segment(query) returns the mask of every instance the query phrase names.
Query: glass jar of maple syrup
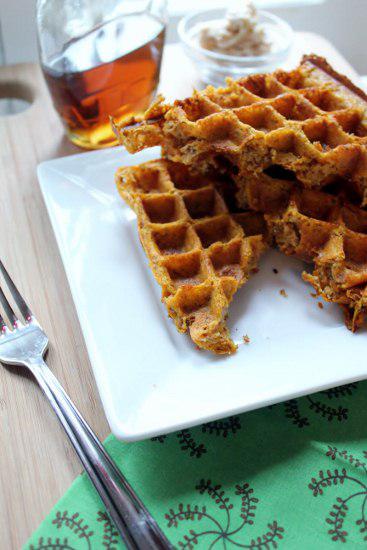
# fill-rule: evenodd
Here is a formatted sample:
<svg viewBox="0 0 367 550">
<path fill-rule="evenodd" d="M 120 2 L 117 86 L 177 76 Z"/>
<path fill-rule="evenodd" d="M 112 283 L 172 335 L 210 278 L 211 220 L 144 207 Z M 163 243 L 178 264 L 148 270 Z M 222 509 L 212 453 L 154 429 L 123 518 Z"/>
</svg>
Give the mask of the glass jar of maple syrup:
<svg viewBox="0 0 367 550">
<path fill-rule="evenodd" d="M 129 116 L 143 112 L 149 105 L 154 97 L 158 83 L 165 34 L 166 14 L 166 0 L 153 0 L 149 2 L 136 0 L 37 0 L 37 16 L 39 45 L 42 68 L 56 109 L 60 116 L 69 139 L 79 146 L 90 149 L 102 148 L 118 143 L 110 125 L 110 116 L 120 121 Z"/>
</svg>

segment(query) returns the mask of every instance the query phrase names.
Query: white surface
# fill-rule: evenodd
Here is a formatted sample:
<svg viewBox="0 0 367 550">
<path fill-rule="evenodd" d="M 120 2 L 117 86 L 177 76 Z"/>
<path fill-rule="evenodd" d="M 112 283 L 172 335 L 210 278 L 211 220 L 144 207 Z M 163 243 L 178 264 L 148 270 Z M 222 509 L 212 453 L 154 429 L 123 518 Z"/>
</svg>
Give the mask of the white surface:
<svg viewBox="0 0 367 550">
<path fill-rule="evenodd" d="M 219 0 L 200 0 L 199 4 L 197 0 L 185 0 L 185 2 L 179 2 L 176 0 L 169 0 L 168 3 L 170 15 L 179 15 L 181 16 L 193 11 L 209 9 L 222 8 L 229 1 Z M 253 0 L 257 8 L 262 9 L 272 9 L 281 7 L 284 8 L 295 8 L 306 7 L 312 5 L 324 3 L 327 0 Z M 238 0 L 239 4 L 242 0 Z"/>
<path fill-rule="evenodd" d="M 275 14 L 282 17 L 297 31 L 306 31 L 318 33 L 329 39 L 361 73 L 367 72 L 367 58 L 363 47 L 365 34 L 365 24 L 367 16 L 367 0 L 335 0 L 319 1 L 315 3 L 311 0 L 285 0 L 285 8 L 274 7 L 274 2 L 278 7 L 284 0 L 260 0 L 259 7 L 273 10 Z M 0 25 L 3 33 L 5 56 L 5 62 L 9 64 L 25 61 L 37 61 L 37 45 L 35 27 L 35 0 L 0 0 Z M 208 5 L 213 8 L 219 4 L 223 7 L 228 0 L 187 0 L 183 1 L 175 0 L 170 0 L 173 10 L 167 35 L 170 42 L 178 41 L 176 30 L 178 21 L 183 12 L 199 9 Z M 308 51 L 314 51 L 314 47 L 311 42 L 308 47 Z"/>
<path fill-rule="evenodd" d="M 364 360 L 367 334 L 363 331 L 353 335 L 345 328 L 341 312 L 337 306 L 326 304 L 321 311 L 310 294 L 313 289 L 301 280 L 302 263 L 271 250 L 263 259 L 260 271 L 235 296 L 229 311 L 229 328 L 240 349 L 234 356 L 216 357 L 209 353 L 196 350 L 188 336 L 178 333 L 160 301 L 160 290 L 151 273 L 138 239 L 135 216 L 119 198 L 113 182 L 115 169 L 120 165 L 136 164 L 158 156 L 158 150 L 145 151 L 132 157 L 119 147 L 50 161 L 39 165 L 39 179 L 65 267 L 106 414 L 114 434 L 123 440 L 132 440 L 168 432 L 209 420 L 252 409 L 333 386 L 367 377 L 367 364 Z M 250 345 L 243 344 L 244 334 L 250 335 Z M 278 294 L 282 287 L 287 291 L 288 299 Z"/>
</svg>

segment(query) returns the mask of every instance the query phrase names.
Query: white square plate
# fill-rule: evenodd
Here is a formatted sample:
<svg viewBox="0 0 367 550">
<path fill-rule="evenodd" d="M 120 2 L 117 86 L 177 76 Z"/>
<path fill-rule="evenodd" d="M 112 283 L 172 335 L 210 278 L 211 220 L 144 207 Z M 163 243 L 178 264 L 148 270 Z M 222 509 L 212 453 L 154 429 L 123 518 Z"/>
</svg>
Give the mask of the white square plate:
<svg viewBox="0 0 367 550">
<path fill-rule="evenodd" d="M 312 288 L 303 282 L 300 275 L 304 267 L 302 263 L 271 251 L 264 256 L 258 273 L 235 295 L 229 311 L 229 329 L 239 348 L 234 356 L 220 357 L 196 349 L 187 335 L 179 335 L 160 300 L 160 289 L 152 276 L 138 238 L 135 216 L 119 197 L 114 185 L 114 172 L 118 166 L 135 164 L 158 157 L 158 149 L 146 151 L 133 156 L 120 147 L 47 161 L 39 166 L 39 179 L 72 292 L 106 414 L 113 433 L 122 440 L 134 440 L 168 432 L 367 377 L 366 334 L 363 330 L 354 335 L 346 329 L 339 306 L 325 304 L 322 310 L 310 295 Z M 242 337 L 247 334 L 251 343 L 244 345 Z M 284 288 L 288 298 L 279 293 Z"/>
</svg>

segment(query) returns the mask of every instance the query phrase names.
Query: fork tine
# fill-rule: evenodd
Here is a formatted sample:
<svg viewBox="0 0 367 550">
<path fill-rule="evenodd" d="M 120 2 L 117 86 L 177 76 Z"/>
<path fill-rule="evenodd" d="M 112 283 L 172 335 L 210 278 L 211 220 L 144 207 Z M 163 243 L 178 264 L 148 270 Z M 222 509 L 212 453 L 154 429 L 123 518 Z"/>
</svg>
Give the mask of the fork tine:
<svg viewBox="0 0 367 550">
<path fill-rule="evenodd" d="M 5 281 L 11 293 L 13 298 L 25 320 L 28 322 L 32 319 L 32 313 L 30 309 L 21 295 L 11 278 L 3 264 L 0 259 L 0 270 L 3 275 Z M 2 295 L 10 308 L 9 304 L 7 301 L 3 292 L 2 291 Z M 0 299 L 3 303 L 3 301 L 0 295 Z M 3 304 L 4 308 L 5 308 L 4 302 Z"/>
<path fill-rule="evenodd" d="M 5 295 L 1 287 L 0 288 L 0 301 L 2 305 L 6 315 L 9 320 L 14 328 L 17 328 L 18 324 L 18 320 L 14 312 Z"/>
</svg>

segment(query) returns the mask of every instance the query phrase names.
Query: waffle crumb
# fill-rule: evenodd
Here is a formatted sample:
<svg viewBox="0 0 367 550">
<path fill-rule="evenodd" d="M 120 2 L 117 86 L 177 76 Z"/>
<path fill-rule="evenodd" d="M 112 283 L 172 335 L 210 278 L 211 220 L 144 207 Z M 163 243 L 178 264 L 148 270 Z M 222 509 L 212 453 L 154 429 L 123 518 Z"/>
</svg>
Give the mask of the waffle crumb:
<svg viewBox="0 0 367 550">
<path fill-rule="evenodd" d="M 273 267 L 273 272 L 274 274 L 278 274 L 278 269 L 274 268 Z"/>
<path fill-rule="evenodd" d="M 243 338 L 243 340 L 245 344 L 249 344 L 250 343 L 250 339 L 248 335 L 244 335 Z"/>
<path fill-rule="evenodd" d="M 324 305 L 320 302 L 318 302 L 318 305 L 319 309 L 323 309 L 324 307 Z"/>
<path fill-rule="evenodd" d="M 288 297 L 288 295 L 285 290 L 286 289 L 281 289 L 279 292 L 280 295 L 286 298 Z"/>
<path fill-rule="evenodd" d="M 310 296 L 314 298 L 317 298 L 317 294 L 312 292 L 310 292 Z"/>
</svg>

